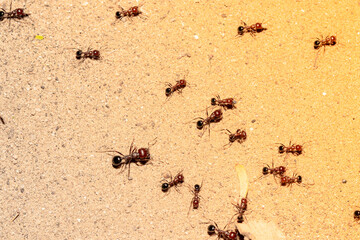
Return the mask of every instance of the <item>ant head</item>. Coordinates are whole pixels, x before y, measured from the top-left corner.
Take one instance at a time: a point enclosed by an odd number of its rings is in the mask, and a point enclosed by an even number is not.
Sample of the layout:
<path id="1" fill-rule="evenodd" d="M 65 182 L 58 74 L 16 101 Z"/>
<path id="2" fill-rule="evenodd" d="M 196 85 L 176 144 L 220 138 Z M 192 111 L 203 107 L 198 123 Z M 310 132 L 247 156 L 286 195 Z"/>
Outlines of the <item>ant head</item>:
<path id="1" fill-rule="evenodd" d="M 222 111 L 219 109 L 215 111 L 214 112 L 215 117 L 217 117 L 217 118 L 221 116 L 222 115 Z"/>
<path id="2" fill-rule="evenodd" d="M 299 151 L 299 155 L 302 151 L 302 146 L 300 145 L 296 145 L 295 148 L 298 153 Z"/>
<path id="3" fill-rule="evenodd" d="M 171 88 L 166 88 L 165 94 L 167 95 L 165 96 L 170 96 L 171 92 Z"/>
<path id="4" fill-rule="evenodd" d="M 199 120 L 197 123 L 197 127 L 198 129 L 202 129 L 204 126 L 204 121 L 203 120 Z"/>
<path id="5" fill-rule="evenodd" d="M 281 173 L 285 173 L 286 169 L 284 166 L 280 166 L 279 169 L 279 170 Z"/>
<path id="6" fill-rule="evenodd" d="M 256 23 L 256 30 L 262 30 L 262 24 L 260 23 Z"/>
<path id="7" fill-rule="evenodd" d="M 179 81 L 179 83 L 180 85 L 185 87 L 186 85 L 186 81 L 182 79 L 182 80 Z"/>
<path id="8" fill-rule="evenodd" d="M 121 156 L 114 156 L 112 160 L 112 164 L 114 168 L 116 168 L 120 167 L 122 163 L 122 159 Z"/>
<path id="9" fill-rule="evenodd" d="M 300 176 L 297 177 L 297 182 L 300 183 L 302 182 L 302 177 Z"/>
<path id="10" fill-rule="evenodd" d="M 237 235 L 235 232 L 230 232 L 228 238 L 231 239 L 236 239 Z"/>
<path id="11" fill-rule="evenodd" d="M 139 156 L 141 159 L 150 159 L 150 154 L 147 148 L 141 148 L 138 150 Z"/>
<path id="12" fill-rule="evenodd" d="M 18 17 L 20 17 L 24 15 L 24 10 L 20 8 L 18 8 L 17 10 L 16 8 L 16 13 Z"/>
<path id="13" fill-rule="evenodd" d="M 198 209 L 199 205 L 199 201 L 195 199 L 193 202 L 193 207 L 194 209 Z"/>
<path id="14" fill-rule="evenodd" d="M 238 28 L 238 32 L 241 36 L 243 34 L 244 28 L 243 26 L 239 26 Z"/>
<path id="15" fill-rule="evenodd" d="M 265 175 L 269 174 L 269 168 L 268 167 L 264 167 L 262 171 L 263 171 L 263 175 Z"/>
<path id="16" fill-rule="evenodd" d="M 287 177 L 282 177 L 281 180 L 281 184 L 282 186 L 286 185 L 287 181 Z"/>
<path id="17" fill-rule="evenodd" d="M 213 225 L 209 225 L 208 228 L 208 234 L 211 235 L 215 234 L 216 227 Z"/>
<path id="18" fill-rule="evenodd" d="M 240 214 L 237 218 L 237 222 L 239 223 L 243 223 L 244 221 L 244 217 L 241 215 Z"/>
<path id="19" fill-rule="evenodd" d="M 354 218 L 359 219 L 360 219 L 360 211 L 359 210 L 355 210 L 357 211 L 354 211 Z"/>
<path id="20" fill-rule="evenodd" d="M 169 188 L 169 184 L 167 183 L 163 183 L 162 186 L 162 190 L 163 192 L 167 192 Z"/>
<path id="21" fill-rule="evenodd" d="M 93 50 L 93 54 L 95 58 L 99 58 L 100 56 L 100 52 L 97 50 Z"/>
<path id="22" fill-rule="evenodd" d="M 200 185 L 197 184 L 195 185 L 194 186 L 195 191 L 200 191 L 200 187 L 201 189 Z"/>
<path id="23" fill-rule="evenodd" d="M 213 98 L 211 100 L 211 105 L 216 105 L 216 100 L 217 99 Z"/>
<path id="24" fill-rule="evenodd" d="M 246 139 L 247 135 L 245 131 L 242 131 L 241 134 L 240 134 L 243 139 Z"/>
<path id="25" fill-rule="evenodd" d="M 331 45 L 335 45 L 336 43 L 336 37 L 334 36 L 332 36 L 330 37 Z"/>
<path id="26" fill-rule="evenodd" d="M 181 174 L 180 173 L 177 177 L 177 181 L 181 183 L 184 182 L 184 176 Z"/>
<path id="27" fill-rule="evenodd" d="M 131 8 L 131 10 L 133 14 L 137 14 L 138 12 L 138 6 L 135 6 Z"/>
<path id="28" fill-rule="evenodd" d="M 320 48 L 320 44 L 321 44 L 319 40 L 316 40 L 314 43 L 314 49 L 316 49 Z"/>
<path id="29" fill-rule="evenodd" d="M 247 199 L 246 198 L 242 198 L 241 201 L 241 203 L 246 204 L 247 204 Z"/>
<path id="30" fill-rule="evenodd" d="M 280 145 L 278 149 L 279 153 L 281 154 L 285 152 L 285 148 L 284 145 Z"/>

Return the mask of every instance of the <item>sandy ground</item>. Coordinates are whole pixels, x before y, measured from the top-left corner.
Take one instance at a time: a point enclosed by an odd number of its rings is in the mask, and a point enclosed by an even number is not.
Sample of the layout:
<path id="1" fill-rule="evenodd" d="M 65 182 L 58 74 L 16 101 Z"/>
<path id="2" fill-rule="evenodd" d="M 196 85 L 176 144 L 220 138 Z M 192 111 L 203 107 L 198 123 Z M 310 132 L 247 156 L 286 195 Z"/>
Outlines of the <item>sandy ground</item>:
<path id="1" fill-rule="evenodd" d="M 235 212 L 232 205 L 239 197 L 239 184 L 234 167 L 237 162 L 245 165 L 250 180 L 247 224 L 257 221 L 277 227 L 289 239 L 359 239 L 360 225 L 354 221 L 353 211 L 360 208 L 360 169 L 358 140 L 360 136 L 359 79 L 360 1 L 229 1 L 204 0 L 190 1 L 144 1 L 142 8 L 147 19 L 135 18 L 115 22 L 115 12 L 120 9 L 119 4 L 125 8 L 138 4 L 134 1 L 30 1 L 25 4 L 32 17 L 18 21 L 0 21 L 0 74 L 0 115 L 6 123 L 1 125 L 0 150 L 0 239 L 208 239 L 206 221 L 215 220 L 222 229 Z M 155 137 L 158 142 L 150 149 L 154 164 L 131 167 L 131 182 L 127 178 L 127 173 L 111 167 L 112 157 L 96 151 L 112 148 L 127 154 L 132 139 L 137 147 L 146 147 Z M 201 138 L 192 119 L 206 116 L 205 109 L 216 94 L 238 98 L 237 109 L 224 112 L 224 120 L 211 126 L 211 136 L 206 132 Z M 161 190 L 161 177 L 170 171 L 173 175 L 182 170 L 187 184 L 203 183 L 200 207 L 187 215 L 192 195 L 186 186 L 179 187 L 180 193 L 172 189 L 166 196 Z M 293 172 L 302 175 L 305 184 L 315 184 L 307 187 L 294 185 L 290 188 L 280 187 L 271 176 L 258 180 L 265 162 L 271 165 L 272 161 L 277 165 L 286 164 L 291 176 Z M 316 38 L 335 34 L 339 43 L 320 52 L 317 69 L 313 67 L 316 54 L 313 45 Z M 224 151 L 228 136 L 219 130 L 245 128 L 249 137 L 243 144 L 235 143 Z M 261 22 L 269 29 L 252 37 L 248 33 L 241 38 L 235 37 L 242 20 L 250 24 Z M 165 102 L 165 82 L 174 83 L 185 76 L 191 86 Z M 278 154 L 276 143 L 288 143 L 304 144 L 304 154 L 286 158 Z M 80 63 L 75 57 L 76 49 L 100 49 L 103 59 L 98 61 L 88 59 Z M 24 1 L 13 1 L 12 9 L 24 6 Z M 3 1 L 0 6 L 9 11 L 10 0 Z M 43 40 L 34 39 L 36 35 L 44 36 Z"/>

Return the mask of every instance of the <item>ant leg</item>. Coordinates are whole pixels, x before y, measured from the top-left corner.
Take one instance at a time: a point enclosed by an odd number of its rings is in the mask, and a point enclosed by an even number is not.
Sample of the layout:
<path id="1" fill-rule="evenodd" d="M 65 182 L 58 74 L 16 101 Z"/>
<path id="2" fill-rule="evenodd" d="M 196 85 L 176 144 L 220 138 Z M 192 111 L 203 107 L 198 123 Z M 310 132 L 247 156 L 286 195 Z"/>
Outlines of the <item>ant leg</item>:
<path id="1" fill-rule="evenodd" d="M 193 206 L 194 197 L 193 197 L 190 203 L 190 205 L 187 215 L 189 215 L 191 208 L 192 204 Z"/>
<path id="2" fill-rule="evenodd" d="M 130 176 L 130 169 L 131 163 L 129 163 L 128 174 L 128 180 L 132 180 L 132 178 Z"/>

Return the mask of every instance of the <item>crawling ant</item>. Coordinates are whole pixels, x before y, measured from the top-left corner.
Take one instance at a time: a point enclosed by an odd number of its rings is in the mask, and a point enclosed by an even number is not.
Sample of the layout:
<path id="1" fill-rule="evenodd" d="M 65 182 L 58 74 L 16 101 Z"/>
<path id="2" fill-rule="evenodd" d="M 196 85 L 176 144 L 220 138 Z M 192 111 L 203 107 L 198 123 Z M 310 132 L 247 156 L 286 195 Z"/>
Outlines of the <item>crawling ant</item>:
<path id="1" fill-rule="evenodd" d="M 246 134 L 245 130 L 237 129 L 238 130 L 234 133 L 232 133 L 227 129 L 222 129 L 228 132 L 226 134 L 230 135 L 229 136 L 229 143 L 225 145 L 224 146 L 224 147 L 228 145 L 230 145 L 230 146 L 236 141 L 240 142 L 238 143 L 243 143 L 246 139 L 247 138 L 247 134 Z"/>
<path id="2" fill-rule="evenodd" d="M 130 146 L 129 153 L 128 155 L 125 155 L 118 151 L 112 151 L 114 150 L 104 152 L 114 152 L 120 155 L 114 156 L 112 160 L 112 166 L 115 168 L 119 168 L 124 167 L 124 170 L 128 164 L 128 180 L 132 180 L 132 178 L 130 178 L 130 169 L 131 163 L 134 163 L 139 166 L 144 165 L 150 161 L 151 160 L 150 151 L 149 153 L 150 143 L 148 148 L 139 148 L 134 147 L 133 142 L 134 144 L 134 139 Z M 154 145 L 156 143 L 154 143 L 150 145 Z"/>
<path id="3" fill-rule="evenodd" d="M 80 60 L 81 59 L 85 60 L 84 59 L 88 58 L 96 60 L 100 59 L 100 51 L 96 50 L 91 50 L 89 49 L 85 52 L 81 51 L 83 50 L 78 50 L 76 53 L 76 59 Z"/>
<path id="4" fill-rule="evenodd" d="M 237 237 L 237 232 L 235 231 L 227 231 L 219 229 L 218 225 L 214 222 L 214 224 L 209 225 L 207 231 L 210 236 L 214 235 L 215 234 L 217 235 L 218 239 L 230 240 L 238 238 Z"/>
<path id="5" fill-rule="evenodd" d="M 138 16 L 143 13 L 142 12 L 140 9 L 140 6 L 134 6 L 132 7 L 127 10 L 124 10 L 121 6 L 121 11 L 117 11 L 115 15 L 116 18 L 121 20 L 122 18 L 127 17 L 131 18 L 132 17 Z"/>
<path id="6" fill-rule="evenodd" d="M 337 41 L 336 36 L 329 36 L 324 39 L 321 39 L 317 38 L 317 39 L 314 43 L 314 48 L 315 50 L 319 50 L 323 45 L 324 47 L 324 53 L 326 48 L 326 46 L 333 46 L 337 44 Z M 318 52 L 315 59 L 314 66 L 316 69 L 317 67 L 317 61 L 319 54 L 319 52 Z"/>
<path id="7" fill-rule="evenodd" d="M 219 95 L 217 95 L 216 98 L 212 98 L 211 101 L 211 105 L 215 106 L 216 105 L 217 105 L 224 108 L 224 110 L 231 109 L 232 109 L 236 108 L 235 104 L 238 103 L 233 99 L 235 98 L 231 98 L 221 99 Z"/>
<path id="8" fill-rule="evenodd" d="M 355 210 L 354 213 L 354 218 L 356 221 L 360 221 L 360 211 L 359 210 Z"/>
<path id="9" fill-rule="evenodd" d="M 193 196 L 190 206 L 189 211 L 189 213 L 192 205 L 193 209 L 197 209 L 199 208 L 200 198 L 199 194 L 202 187 L 202 183 L 201 185 L 195 184 L 194 187 L 194 189 L 190 191 L 194 194 L 194 198 Z"/>
<path id="10" fill-rule="evenodd" d="M 265 30 L 267 30 L 267 28 L 262 27 L 262 23 L 257 23 L 249 26 L 244 22 L 243 21 L 241 22 L 245 25 L 243 26 L 239 26 L 238 29 L 238 35 L 242 36 L 244 33 L 249 32 L 251 36 L 255 37 L 255 33 L 259 33 Z"/>
<path id="11" fill-rule="evenodd" d="M 235 207 L 237 211 L 237 213 L 233 216 L 238 215 L 237 220 L 238 223 L 243 223 L 244 221 L 244 214 L 247 209 L 247 198 L 242 198 L 240 202 L 240 205 L 239 203 L 235 204 L 233 204 Z"/>
<path id="12" fill-rule="evenodd" d="M 300 184 L 302 183 L 302 177 L 300 176 L 298 176 L 294 174 L 294 176 L 292 177 L 285 176 L 281 177 L 281 186 L 290 186 L 295 183 Z"/>
<path id="13" fill-rule="evenodd" d="M 222 120 L 223 116 L 222 111 L 221 109 L 218 109 L 213 112 L 212 112 L 210 116 L 209 117 L 208 112 L 206 109 L 207 118 L 197 118 L 199 119 L 196 124 L 198 129 L 200 130 L 204 128 L 207 125 L 211 126 L 210 125 L 210 123 L 216 123 Z M 210 126 L 209 128 L 209 135 L 210 133 Z"/>
<path id="14" fill-rule="evenodd" d="M 173 85 L 170 83 L 166 84 L 170 87 L 166 88 L 165 93 L 166 96 L 169 97 L 175 92 L 177 91 L 181 94 L 183 89 L 186 87 L 187 83 L 185 79 L 182 79 L 178 81 L 177 80 L 175 85 Z"/>
<path id="15" fill-rule="evenodd" d="M 163 192 L 167 192 L 170 188 L 174 186 L 175 187 L 176 187 L 184 182 L 184 177 L 182 173 L 183 172 L 179 172 L 173 179 L 170 175 L 170 181 L 168 181 L 162 184 L 162 190 Z"/>
<path id="16" fill-rule="evenodd" d="M 298 145 L 292 144 L 291 146 L 291 142 L 290 142 L 288 147 L 287 147 L 283 144 L 282 144 L 278 147 L 278 151 L 280 154 L 287 153 L 291 153 L 296 156 L 301 155 L 303 151 L 303 147 L 302 145 Z"/>
<path id="17" fill-rule="evenodd" d="M 29 13 L 25 13 L 25 9 L 23 8 L 18 8 L 14 10 L 11 10 L 12 6 L 12 0 L 10 6 L 10 11 L 8 12 L 4 10 L 6 9 L 1 8 L 0 15 L 0 21 L 3 21 L 5 19 L 15 19 L 20 20 L 26 17 L 30 16 L 30 14 Z"/>
<path id="18" fill-rule="evenodd" d="M 324 52 L 325 50 L 325 46 L 332 46 L 336 45 L 337 42 L 336 37 L 337 36 L 329 36 L 331 37 L 327 37 L 323 40 L 320 40 L 318 37 L 317 39 L 314 43 L 314 49 L 317 50 L 321 48 L 323 45 L 324 47 Z"/>
<path id="19" fill-rule="evenodd" d="M 284 177 L 282 176 L 284 175 L 286 171 L 286 167 L 282 166 L 276 167 L 272 166 L 272 169 L 267 163 L 265 168 L 264 166 L 262 172 L 263 172 L 263 176 L 265 176 L 269 174 L 271 174 L 275 177 L 276 176 Z"/>

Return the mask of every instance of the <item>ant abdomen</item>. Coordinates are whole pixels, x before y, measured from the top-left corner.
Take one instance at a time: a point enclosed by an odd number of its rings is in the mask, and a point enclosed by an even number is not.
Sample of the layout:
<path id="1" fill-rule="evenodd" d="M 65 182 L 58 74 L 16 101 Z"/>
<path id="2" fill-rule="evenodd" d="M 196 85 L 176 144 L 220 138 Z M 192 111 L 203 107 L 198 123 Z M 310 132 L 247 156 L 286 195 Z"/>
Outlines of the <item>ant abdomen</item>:
<path id="1" fill-rule="evenodd" d="M 201 120 L 200 119 L 197 123 L 197 128 L 201 130 L 203 127 L 204 126 L 204 122 Z"/>
<path id="2" fill-rule="evenodd" d="M 162 186 L 162 190 L 163 192 L 167 192 L 169 188 L 169 184 L 167 183 L 163 183 Z"/>
<path id="3" fill-rule="evenodd" d="M 112 160 L 112 164 L 114 168 L 118 168 L 120 167 L 122 163 L 122 160 L 121 156 L 114 156 Z"/>
<path id="4" fill-rule="evenodd" d="M 208 234 L 211 235 L 215 234 L 215 229 L 217 228 L 213 225 L 209 225 L 208 228 Z"/>

